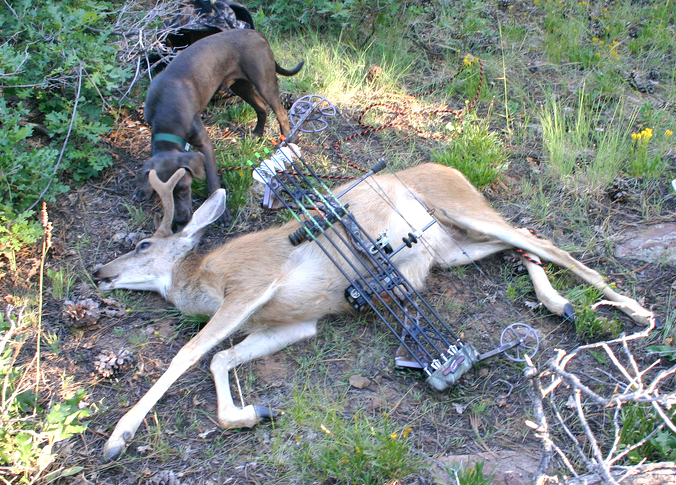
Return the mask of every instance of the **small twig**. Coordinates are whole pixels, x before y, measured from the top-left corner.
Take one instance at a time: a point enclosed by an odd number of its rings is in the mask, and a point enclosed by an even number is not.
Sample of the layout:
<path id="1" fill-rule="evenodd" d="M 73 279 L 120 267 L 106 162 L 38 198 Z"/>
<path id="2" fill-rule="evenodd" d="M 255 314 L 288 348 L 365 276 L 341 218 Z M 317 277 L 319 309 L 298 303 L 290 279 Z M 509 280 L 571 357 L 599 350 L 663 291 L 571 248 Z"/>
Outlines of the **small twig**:
<path id="1" fill-rule="evenodd" d="M 580 445 L 579 441 L 566 424 L 564 419 L 560 412 L 559 408 L 554 400 L 550 401 L 550 405 L 554 411 L 556 417 L 559 423 L 568 437 L 575 447 L 578 455 L 585 464 L 585 465 L 589 470 L 592 466 L 592 463 L 585 454 Z"/>
<path id="2" fill-rule="evenodd" d="M 652 406 L 657 412 L 663 420 L 666 426 L 670 428 L 673 433 L 676 433 L 676 427 L 673 423 L 671 417 L 667 416 L 665 412 L 664 412 L 658 402 L 652 402 Z"/>
<path id="3" fill-rule="evenodd" d="M 592 448 L 592 453 L 596 460 L 596 467 L 601 470 L 603 475 L 609 483 L 617 485 L 617 483 L 612 476 L 610 472 L 609 467 L 604 460 L 598 443 L 594 435 L 589 426 L 586 416 L 582 407 L 581 397 L 582 393 L 580 389 L 575 389 L 574 394 L 578 417 Z M 589 470 L 593 472 L 597 470 Z"/>
<path id="4" fill-rule="evenodd" d="M 7 0 L 3 0 L 8 9 L 9 9 L 16 18 L 20 20 L 20 18 L 17 14 L 15 10 L 13 9 L 11 5 Z"/>

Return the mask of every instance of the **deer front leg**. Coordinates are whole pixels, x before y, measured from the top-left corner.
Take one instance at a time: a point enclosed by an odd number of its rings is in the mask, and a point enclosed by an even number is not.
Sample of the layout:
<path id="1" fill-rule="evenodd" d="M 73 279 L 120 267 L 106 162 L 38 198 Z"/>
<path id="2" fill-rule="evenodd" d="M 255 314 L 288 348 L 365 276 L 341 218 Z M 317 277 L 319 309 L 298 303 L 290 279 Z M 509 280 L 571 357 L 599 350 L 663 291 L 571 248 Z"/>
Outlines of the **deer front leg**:
<path id="1" fill-rule="evenodd" d="M 216 389 L 218 404 L 218 422 L 225 429 L 242 428 L 251 428 L 263 420 L 271 417 L 270 409 L 260 406 L 249 405 L 241 408 L 234 404 L 230 389 L 229 372 L 236 366 L 274 353 L 294 343 L 311 338 L 316 334 L 316 321 L 269 326 L 248 335 L 243 341 L 231 348 L 218 353 L 213 357 L 210 368 L 212 373 Z"/>
<path id="2" fill-rule="evenodd" d="M 109 460 L 117 458 L 124 450 L 127 444 L 133 437 L 146 415 L 178 378 L 210 350 L 244 324 L 252 314 L 271 299 L 277 288 L 277 283 L 273 282 L 266 290 L 261 292 L 254 300 L 249 293 L 244 293 L 222 305 L 209 322 L 199 333 L 183 346 L 172 360 L 168 369 L 139 401 L 139 402 L 120 419 L 104 448 L 104 457 Z"/>

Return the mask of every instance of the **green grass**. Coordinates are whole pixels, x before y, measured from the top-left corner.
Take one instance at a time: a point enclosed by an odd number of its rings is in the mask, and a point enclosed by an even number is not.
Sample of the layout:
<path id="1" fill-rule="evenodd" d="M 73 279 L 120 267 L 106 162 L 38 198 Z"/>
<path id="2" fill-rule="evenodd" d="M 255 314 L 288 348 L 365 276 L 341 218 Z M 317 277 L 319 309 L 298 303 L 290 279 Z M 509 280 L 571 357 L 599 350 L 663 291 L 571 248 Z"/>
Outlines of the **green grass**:
<path id="1" fill-rule="evenodd" d="M 483 470 L 485 465 L 483 461 L 477 461 L 472 465 L 459 465 L 455 463 L 445 466 L 445 470 L 447 474 L 453 482 L 459 485 L 490 485 L 494 483 L 493 479 L 493 475 L 491 472 L 487 473 Z"/>
<path id="2" fill-rule="evenodd" d="M 484 122 L 468 120 L 463 126 L 461 135 L 454 138 L 454 142 L 446 148 L 432 152 L 432 161 L 455 168 L 462 172 L 476 188 L 482 188 L 490 185 L 498 179 L 500 174 L 506 167 L 506 156 L 503 143 L 497 133 L 490 131 L 488 125 Z"/>
<path id="3" fill-rule="evenodd" d="M 228 144 L 217 143 L 216 155 L 217 167 L 225 169 L 221 176 L 227 193 L 228 207 L 234 215 L 251 201 L 252 197 L 249 190 L 254 182 L 250 166 L 259 166 L 262 160 L 255 155 L 259 154 L 264 158 L 268 158 L 264 151 L 268 145 L 266 141 L 247 137 Z M 242 167 L 236 170 L 231 169 L 236 167 Z"/>
<path id="4" fill-rule="evenodd" d="M 623 107 L 625 103 L 621 99 L 613 106 L 605 106 L 598 103 L 590 103 L 583 90 L 578 94 L 577 106 L 574 110 L 567 106 L 562 106 L 552 95 L 540 111 L 539 116 L 542 126 L 543 145 L 548 156 L 548 165 L 549 175 L 559 183 L 568 185 L 571 190 L 592 195 L 606 188 L 620 172 L 627 171 L 630 157 L 629 128 L 636 118 L 636 114 L 625 115 Z"/>
<path id="5" fill-rule="evenodd" d="M 299 432 L 311 430 L 315 438 L 311 441 L 300 438 L 295 445 L 291 460 L 292 474 L 308 483 L 332 480 L 337 483 L 377 485 L 406 478 L 422 466 L 420 458 L 413 453 L 410 447 L 409 436 L 412 431 L 410 427 L 403 427 L 391 422 L 387 414 L 374 415 L 366 410 L 349 411 L 345 408 L 344 397 L 332 397 L 330 406 L 318 402 L 311 388 L 295 394 L 294 407 L 288 412 Z"/>

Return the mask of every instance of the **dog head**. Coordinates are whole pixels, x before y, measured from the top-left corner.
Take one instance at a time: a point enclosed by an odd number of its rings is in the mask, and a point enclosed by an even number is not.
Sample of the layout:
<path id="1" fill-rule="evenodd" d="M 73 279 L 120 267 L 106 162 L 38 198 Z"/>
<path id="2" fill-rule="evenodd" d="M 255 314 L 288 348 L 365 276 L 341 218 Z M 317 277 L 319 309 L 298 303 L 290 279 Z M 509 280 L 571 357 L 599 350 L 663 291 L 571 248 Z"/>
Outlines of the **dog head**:
<path id="1" fill-rule="evenodd" d="M 184 168 L 187 172 L 178 182 L 173 192 L 174 200 L 174 213 L 173 220 L 180 226 L 187 224 L 192 214 L 192 205 L 191 188 L 192 182 L 195 177 L 202 180 L 206 178 L 205 167 L 205 159 L 203 154 L 199 152 L 162 151 L 157 153 L 145 162 L 141 171 L 138 176 L 139 186 L 135 194 L 136 200 L 142 200 L 150 196 L 153 190 L 148 181 L 148 173 L 154 169 L 161 181 L 166 182 L 179 168 Z"/>

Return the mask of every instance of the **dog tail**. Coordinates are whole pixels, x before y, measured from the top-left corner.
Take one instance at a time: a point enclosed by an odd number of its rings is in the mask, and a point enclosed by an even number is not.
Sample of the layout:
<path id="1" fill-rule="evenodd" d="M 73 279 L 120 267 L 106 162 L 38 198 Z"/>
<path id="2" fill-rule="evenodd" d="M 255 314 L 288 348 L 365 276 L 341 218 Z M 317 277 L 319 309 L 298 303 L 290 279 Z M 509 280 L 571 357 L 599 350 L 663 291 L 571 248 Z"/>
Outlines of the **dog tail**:
<path id="1" fill-rule="evenodd" d="M 285 69 L 280 66 L 275 62 L 276 72 L 281 75 L 286 76 L 292 76 L 298 73 L 303 66 L 305 61 L 301 61 L 296 67 L 290 70 Z"/>

